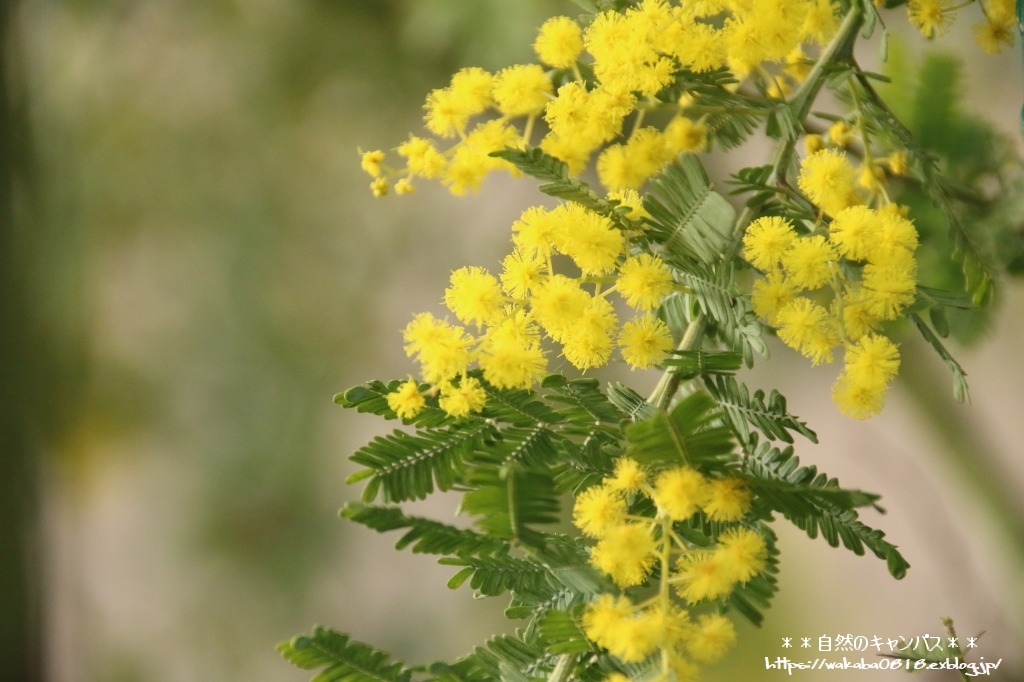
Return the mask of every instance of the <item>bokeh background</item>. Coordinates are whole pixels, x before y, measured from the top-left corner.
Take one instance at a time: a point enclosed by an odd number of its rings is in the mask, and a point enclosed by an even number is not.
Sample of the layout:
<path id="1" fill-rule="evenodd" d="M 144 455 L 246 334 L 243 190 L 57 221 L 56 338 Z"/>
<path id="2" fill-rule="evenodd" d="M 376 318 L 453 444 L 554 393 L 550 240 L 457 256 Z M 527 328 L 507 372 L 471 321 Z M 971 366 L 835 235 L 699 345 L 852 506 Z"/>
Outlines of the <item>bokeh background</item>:
<path id="1" fill-rule="evenodd" d="M 104 682 L 308 679 L 277 656 L 274 644 L 321 622 L 383 647 L 409 663 L 460 655 L 502 627 L 501 606 L 443 586 L 451 571 L 424 557 L 391 552 L 392 539 L 339 521 L 336 510 L 359 491 L 345 486 L 348 453 L 393 426 L 335 407 L 331 395 L 368 379 L 401 377 L 413 369 L 402 353 L 399 332 L 413 312 L 436 308 L 451 269 L 467 264 L 494 265 L 505 252 L 509 223 L 538 198 L 532 181 L 493 177 L 475 197 L 459 199 L 424 183 L 414 196 L 373 200 L 356 149 L 388 148 L 419 127 L 421 98 L 461 66 L 499 67 L 529 58 L 534 29 L 549 15 L 579 11 L 569 0 L 23 0 L 2 6 L 3 115 L 0 265 L 0 400 L 0 679 Z M 762 658 L 789 655 L 780 638 L 846 634 L 893 637 L 940 633 L 939 616 L 953 616 L 963 636 L 983 635 L 978 655 L 1005 661 L 995 679 L 1018 679 L 1024 659 L 1024 466 L 1020 430 L 1024 290 L 1010 281 L 1000 291 L 998 313 L 983 338 L 957 353 L 973 387 L 972 405 L 953 404 L 947 371 L 921 344 L 907 346 L 905 370 L 884 415 L 864 424 L 846 421 L 828 403 L 834 370 L 810 367 L 779 346 L 749 380 L 755 386 L 780 388 L 823 441 L 800 455 L 852 486 L 883 493 L 888 515 L 865 515 L 900 546 L 913 568 L 900 584 L 890 579 L 882 562 L 828 547 L 782 525 L 783 589 L 764 629 L 744 629 L 739 650 L 719 668 L 722 679 L 767 679 Z M 1018 138 L 1020 54 L 980 57 L 964 24 L 945 43 L 968 54 L 966 104 Z M 417 512 L 450 519 L 457 500 L 443 497 L 417 506 Z M 827 680 L 874 679 L 869 673 L 831 673 Z M 931 48 L 909 35 L 907 53 Z M 620 373 L 638 388 L 654 379 Z"/>

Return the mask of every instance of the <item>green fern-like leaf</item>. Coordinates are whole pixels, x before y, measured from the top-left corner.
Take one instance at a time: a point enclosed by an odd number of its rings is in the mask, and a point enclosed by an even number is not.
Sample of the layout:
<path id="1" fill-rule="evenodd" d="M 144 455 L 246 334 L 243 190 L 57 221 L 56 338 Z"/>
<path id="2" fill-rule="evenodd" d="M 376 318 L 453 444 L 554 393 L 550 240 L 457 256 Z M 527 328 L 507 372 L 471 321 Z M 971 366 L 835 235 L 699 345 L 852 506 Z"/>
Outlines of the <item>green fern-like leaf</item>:
<path id="1" fill-rule="evenodd" d="M 676 260 L 695 260 L 707 265 L 719 262 L 730 245 L 732 229 L 736 216 L 735 211 L 724 197 L 712 189 L 708 177 L 696 156 L 684 155 L 651 180 L 652 191 L 645 197 L 644 207 L 651 216 L 650 234 Z"/>
<path id="2" fill-rule="evenodd" d="M 879 496 L 861 491 L 841 489 L 838 480 L 817 471 L 814 466 L 801 466 L 790 445 L 781 450 L 766 443 L 759 443 L 753 434 L 747 449 L 750 456 L 745 460 L 746 478 L 758 504 L 778 512 L 813 539 L 820 534 L 833 547 L 843 546 L 861 556 L 868 548 L 878 557 L 886 561 L 889 572 L 897 579 L 904 577 L 909 566 L 896 547 L 887 541 L 883 532 L 868 526 L 859 520 L 856 508 L 875 504 Z"/>
<path id="3" fill-rule="evenodd" d="M 491 679 L 503 682 L 533 682 L 536 678 L 530 673 L 538 673 L 545 667 L 549 668 L 553 666 L 553 659 L 538 646 L 525 642 L 520 636 L 510 635 L 498 635 L 486 641 L 486 648 L 478 647 L 474 652 L 484 669 L 492 675 Z"/>
<path id="4" fill-rule="evenodd" d="M 495 428 L 483 420 L 472 420 L 461 426 L 444 429 L 420 429 L 415 436 L 398 430 L 385 437 L 377 437 L 351 455 L 351 460 L 367 468 L 357 472 L 346 480 L 351 483 L 367 480 L 367 485 L 363 492 L 363 501 L 372 502 L 381 491 L 385 502 L 397 502 L 424 498 L 435 489 L 448 490 L 459 480 L 464 469 L 464 462 L 473 452 L 482 448 L 484 443 L 495 436 Z"/>
<path id="5" fill-rule="evenodd" d="M 479 518 L 475 524 L 487 535 L 507 539 L 530 546 L 543 545 L 545 535 L 531 527 L 536 525 L 553 524 L 559 520 L 559 497 L 552 477 L 548 474 L 528 471 L 513 461 L 499 468 L 477 468 L 470 472 L 469 483 L 474 489 L 464 495 L 461 506 L 462 510 Z"/>
<path id="6" fill-rule="evenodd" d="M 574 202 L 610 219 L 621 228 L 628 229 L 633 227 L 625 216 L 626 210 L 620 209 L 617 201 L 609 200 L 594 192 L 586 182 L 569 174 L 568 165 L 537 147 L 529 147 L 525 149 L 508 148 L 491 153 L 491 155 L 509 161 L 524 173 L 545 182 L 538 187 L 540 191 L 550 196 Z"/>
<path id="7" fill-rule="evenodd" d="M 480 557 L 446 557 L 439 560 L 440 564 L 463 567 L 448 581 L 448 588 L 456 589 L 468 581 L 471 588 L 475 590 L 478 596 L 496 596 L 506 592 L 517 592 L 542 595 L 549 598 L 558 588 L 552 585 L 549 572 L 546 567 L 534 560 L 517 558 L 503 555 Z"/>
<path id="8" fill-rule="evenodd" d="M 650 403 L 641 395 L 634 390 L 620 383 L 616 383 L 608 386 L 608 397 L 611 402 L 632 421 L 639 421 L 653 416 L 658 409 Z"/>
<path id="9" fill-rule="evenodd" d="M 551 643 L 546 645 L 546 651 L 550 654 L 582 654 L 590 651 L 594 648 L 583 632 L 576 618 L 568 612 L 560 610 L 552 610 L 547 612 L 538 621 L 539 636 L 543 640 Z"/>
<path id="10" fill-rule="evenodd" d="M 312 635 L 298 635 L 290 640 L 277 644 L 277 651 L 293 665 L 306 670 L 321 670 L 311 682 L 409 682 L 412 672 L 401 663 L 390 661 L 388 654 L 363 643 L 351 641 L 347 635 L 319 626 L 313 629 Z"/>
<path id="11" fill-rule="evenodd" d="M 669 264 L 675 267 L 677 276 L 689 289 L 699 308 L 709 321 L 708 336 L 717 336 L 727 348 L 742 353 L 744 362 L 748 367 L 753 365 L 755 355 L 765 356 L 767 350 L 762 334 L 763 328 L 746 295 L 740 293 L 735 283 L 732 265 L 723 263 L 713 267 L 694 262 L 668 260 Z"/>
<path id="12" fill-rule="evenodd" d="M 532 426 L 539 423 L 548 424 L 558 424 L 565 418 L 558 414 L 547 404 L 537 399 L 537 393 L 531 390 L 521 389 L 499 389 L 485 382 L 482 382 L 488 397 L 482 417 L 517 426 Z"/>
<path id="13" fill-rule="evenodd" d="M 639 462 L 656 468 L 684 464 L 700 468 L 720 468 L 733 458 L 733 435 L 730 429 L 722 424 L 720 412 L 709 395 L 701 391 L 690 395 L 678 403 L 670 413 L 661 411 L 648 419 L 628 425 L 624 431 L 630 445 L 627 453 Z"/>
<path id="14" fill-rule="evenodd" d="M 752 425 L 770 439 L 778 439 L 788 443 L 793 443 L 792 431 L 800 434 L 817 444 L 817 436 L 806 424 L 788 412 L 785 397 L 774 389 L 767 397 L 762 390 L 757 390 L 751 395 L 747 387 L 731 376 L 718 375 L 714 377 L 705 377 L 705 384 L 709 392 L 728 415 L 740 442 L 748 442 L 750 435 L 748 424 Z"/>
<path id="15" fill-rule="evenodd" d="M 411 547 L 411 552 L 438 555 L 489 555 L 502 551 L 507 544 L 501 540 L 466 529 L 462 529 L 430 519 L 406 515 L 400 508 L 371 506 L 351 501 L 341 511 L 341 516 L 379 532 L 406 530 L 396 543 L 396 550 Z"/>
<path id="16" fill-rule="evenodd" d="M 553 374 L 546 377 L 542 382 L 542 387 L 552 392 L 547 396 L 547 400 L 560 406 L 556 410 L 558 414 L 570 423 L 588 426 L 595 423 L 616 424 L 626 417 L 601 391 L 597 380 L 585 378 L 570 380 L 561 375 Z"/>
<path id="17" fill-rule="evenodd" d="M 953 377 L 953 393 L 956 400 L 960 403 L 970 402 L 969 390 L 966 378 L 966 373 L 945 347 L 939 338 L 921 318 L 918 314 L 914 313 L 910 317 L 923 337 L 934 349 L 950 371 Z"/>

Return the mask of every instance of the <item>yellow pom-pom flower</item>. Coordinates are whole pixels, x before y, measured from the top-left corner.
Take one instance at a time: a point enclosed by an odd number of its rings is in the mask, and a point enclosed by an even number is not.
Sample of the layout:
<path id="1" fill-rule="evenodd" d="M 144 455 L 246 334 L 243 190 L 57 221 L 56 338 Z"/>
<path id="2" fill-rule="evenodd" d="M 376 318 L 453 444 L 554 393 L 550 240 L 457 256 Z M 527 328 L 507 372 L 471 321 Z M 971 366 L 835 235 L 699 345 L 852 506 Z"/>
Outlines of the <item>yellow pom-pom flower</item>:
<path id="1" fill-rule="evenodd" d="M 634 369 L 644 369 L 652 367 L 662 362 L 673 347 L 672 335 L 667 325 L 661 320 L 649 315 L 642 315 L 626 322 L 619 333 L 618 342 L 623 359 Z"/>
<path id="2" fill-rule="evenodd" d="M 541 114 L 553 93 L 552 83 L 542 66 L 534 64 L 510 66 L 495 74 L 492 94 L 495 104 L 504 116 L 526 116 Z"/>
<path id="3" fill-rule="evenodd" d="M 601 538 L 607 534 L 613 529 L 624 523 L 627 509 L 621 491 L 613 485 L 597 485 L 589 488 L 576 497 L 573 512 L 573 522 L 585 535 L 595 538 Z"/>
<path id="4" fill-rule="evenodd" d="M 832 349 L 839 343 L 840 339 L 836 323 L 826 310 L 807 298 L 799 297 L 780 310 L 777 317 L 779 325 L 778 336 L 787 345 L 811 359 L 814 364 L 832 361 Z"/>
<path id="5" fill-rule="evenodd" d="M 635 608 L 631 601 L 625 596 L 616 596 L 608 594 L 602 594 L 585 609 L 582 619 L 582 624 L 585 634 L 592 640 L 603 646 L 605 642 L 612 641 L 621 621 L 633 617 Z"/>
<path id="6" fill-rule="evenodd" d="M 735 628 L 730 620 L 720 614 L 711 613 L 702 615 L 695 625 L 692 633 L 687 640 L 686 647 L 688 652 L 694 659 L 703 663 L 708 663 L 721 659 L 736 640 Z"/>
<path id="7" fill-rule="evenodd" d="M 411 379 L 401 384 L 395 391 L 388 394 L 386 398 L 388 405 L 400 419 L 413 419 L 421 412 L 425 405 L 425 399 L 419 388 L 418 382 Z"/>
<path id="8" fill-rule="evenodd" d="M 723 571 L 735 581 L 742 583 L 749 581 L 752 577 L 764 569 L 767 552 L 766 544 L 762 536 L 751 529 L 741 527 L 728 530 L 719 537 L 718 545 L 713 554 L 720 560 Z"/>
<path id="9" fill-rule="evenodd" d="M 729 595 L 735 584 L 734 576 L 723 563 L 722 559 L 709 551 L 693 550 L 681 556 L 676 565 L 676 573 L 673 578 L 678 594 L 693 605 L 708 599 L 715 599 Z"/>
<path id="10" fill-rule="evenodd" d="M 599 275 L 608 273 L 613 269 L 623 248 L 623 235 L 615 228 L 611 220 L 574 202 L 568 202 L 560 205 L 551 212 L 551 217 L 557 225 L 554 237 L 554 244 L 560 252 L 569 256 L 585 275 Z"/>
<path id="11" fill-rule="evenodd" d="M 686 520 L 708 501 L 710 492 L 706 479 L 699 471 L 688 466 L 679 466 L 661 472 L 655 480 L 652 498 L 662 513 L 675 521 Z"/>
<path id="12" fill-rule="evenodd" d="M 708 482 L 709 492 L 708 499 L 701 507 L 711 520 L 725 522 L 738 521 L 750 510 L 752 495 L 742 479 L 731 477 L 712 479 Z"/>
<path id="13" fill-rule="evenodd" d="M 742 241 L 744 258 L 755 267 L 764 272 L 768 272 L 778 267 L 787 251 L 791 248 L 798 237 L 793 225 L 786 219 L 775 216 L 766 216 L 754 220 L 747 228 Z"/>
<path id="14" fill-rule="evenodd" d="M 855 189 L 857 183 L 856 172 L 844 153 L 829 147 L 816 152 L 803 159 L 798 180 L 798 185 L 808 198 L 828 214 L 833 215 L 853 204 L 857 203 Z"/>
<path id="15" fill-rule="evenodd" d="M 835 249 L 821 234 L 797 238 L 783 255 L 782 264 L 787 277 L 792 284 L 801 289 L 812 290 L 823 286 L 829 282 L 832 276 L 834 265 L 839 258 Z"/>
<path id="16" fill-rule="evenodd" d="M 516 249 L 502 260 L 503 269 L 500 275 L 502 290 L 512 298 L 520 300 L 526 299 L 544 280 L 546 273 L 546 262 L 538 258 L 527 254 L 519 249 Z"/>
<path id="17" fill-rule="evenodd" d="M 630 587 L 642 584 L 653 567 L 657 557 L 657 544 L 646 527 L 636 523 L 624 523 L 606 531 L 592 550 L 590 560 L 592 565 L 610 576 L 619 587 Z"/>
<path id="18" fill-rule="evenodd" d="M 461 417 L 481 411 L 487 402 L 487 394 L 479 380 L 473 377 L 463 376 L 458 384 L 450 382 L 441 384 L 439 403 L 440 407 L 453 417 Z"/>
<path id="19" fill-rule="evenodd" d="M 608 362 L 613 349 L 613 332 L 618 322 L 612 306 L 606 299 L 598 297 L 588 297 L 588 301 L 577 317 L 563 320 L 565 327 L 560 333 L 564 357 L 578 369 L 583 370 L 602 366 Z"/>
<path id="20" fill-rule="evenodd" d="M 583 49 L 582 31 L 579 25 L 569 17 L 559 16 L 548 19 L 541 27 L 533 46 L 536 53 L 541 61 L 555 68 L 564 69 L 572 68 Z"/>
<path id="21" fill-rule="evenodd" d="M 866 206 L 854 206 L 844 209 L 836 214 L 829 227 L 829 241 L 840 255 L 851 260 L 866 260 L 874 249 L 878 248 L 882 230 L 881 226 L 882 220 L 876 211 Z"/>
<path id="22" fill-rule="evenodd" d="M 635 460 L 629 457 L 620 457 L 616 462 L 612 476 L 606 479 L 606 485 L 614 490 L 630 493 L 638 491 L 647 485 L 648 477 L 647 471 Z"/>
<path id="23" fill-rule="evenodd" d="M 753 284 L 751 300 L 755 312 L 774 326 L 779 324 L 778 317 L 779 312 L 795 299 L 799 291 L 779 270 L 768 274 L 766 278 L 758 278 Z"/>
<path id="24" fill-rule="evenodd" d="M 670 270 L 663 260 L 651 254 L 645 253 L 628 258 L 620 266 L 616 289 L 631 307 L 641 310 L 650 310 L 658 306 L 665 297 L 673 291 L 675 284 Z"/>
<path id="25" fill-rule="evenodd" d="M 453 271 L 450 277 L 450 286 L 445 290 L 444 303 L 456 316 L 461 322 L 480 326 L 501 319 L 503 305 L 505 301 L 498 280 L 483 267 L 467 266 Z"/>
<path id="26" fill-rule="evenodd" d="M 922 35 L 928 38 L 939 37 L 947 33 L 952 24 L 957 7 L 952 0 L 910 0 L 907 6 L 908 16 L 911 23 L 918 28 Z"/>

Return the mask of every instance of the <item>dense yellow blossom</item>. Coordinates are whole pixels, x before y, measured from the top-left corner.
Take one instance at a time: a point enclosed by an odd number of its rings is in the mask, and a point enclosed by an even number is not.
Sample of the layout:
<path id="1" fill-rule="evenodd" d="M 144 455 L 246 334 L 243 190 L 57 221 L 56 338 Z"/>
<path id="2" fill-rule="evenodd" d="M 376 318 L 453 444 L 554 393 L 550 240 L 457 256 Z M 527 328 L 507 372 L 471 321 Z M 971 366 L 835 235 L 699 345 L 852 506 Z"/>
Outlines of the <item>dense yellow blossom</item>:
<path id="1" fill-rule="evenodd" d="M 751 492 L 740 478 L 730 477 L 713 479 L 708 481 L 709 494 L 702 508 L 711 520 L 726 522 L 738 521 L 749 511 L 752 498 Z"/>
<path id="2" fill-rule="evenodd" d="M 799 188 L 827 214 L 834 215 L 845 208 L 859 202 L 856 195 L 857 180 L 855 171 L 845 154 L 832 148 L 826 148 L 811 154 L 802 161 L 798 181 Z"/>
<path id="3" fill-rule="evenodd" d="M 620 267 L 616 289 L 631 307 L 641 310 L 651 310 L 661 303 L 665 296 L 672 292 L 675 285 L 671 271 L 664 261 L 652 254 L 644 253 L 625 260 Z"/>
<path id="4" fill-rule="evenodd" d="M 598 297 L 588 297 L 586 304 L 576 318 L 568 318 L 561 323 L 564 327 L 560 334 L 563 345 L 563 356 L 578 369 L 583 370 L 602 366 L 607 363 L 614 348 L 614 336 L 617 320 L 613 307 L 606 299 Z"/>
<path id="5" fill-rule="evenodd" d="M 679 466 L 662 472 L 655 480 L 652 498 L 660 511 L 673 520 L 682 521 L 687 519 L 708 501 L 710 492 L 707 486 L 707 482 L 700 472 L 688 466 Z"/>
<path id="6" fill-rule="evenodd" d="M 648 475 L 646 470 L 635 460 L 629 457 L 620 457 L 616 462 L 613 475 L 606 480 L 606 485 L 612 489 L 627 492 L 637 492 L 646 486 L 648 482 Z"/>
<path id="7" fill-rule="evenodd" d="M 482 410 L 487 401 L 487 394 L 479 380 L 473 377 L 463 376 L 458 383 L 448 382 L 441 384 L 439 404 L 448 414 L 454 417 L 462 417 Z"/>
<path id="8" fill-rule="evenodd" d="M 425 406 L 425 399 L 416 380 L 409 380 L 399 385 L 398 389 L 388 394 L 386 399 L 389 407 L 402 419 L 411 419 L 417 416 Z"/>
<path id="9" fill-rule="evenodd" d="M 628 321 L 623 325 L 618 337 L 618 344 L 624 360 L 634 369 L 644 369 L 652 367 L 662 362 L 673 347 L 672 335 L 667 325 L 661 320 L 649 315 L 641 315 Z"/>
<path id="10" fill-rule="evenodd" d="M 755 280 L 752 290 L 752 305 L 756 313 L 773 325 L 779 325 L 778 313 L 794 300 L 800 290 L 785 278 L 781 270 L 768 273 L 767 277 Z"/>
<path id="11" fill-rule="evenodd" d="M 551 82 L 544 69 L 535 63 L 508 67 L 495 74 L 492 94 L 495 104 L 501 113 L 507 116 L 530 116 L 542 113 L 553 92 Z"/>
<path id="12" fill-rule="evenodd" d="M 495 321 L 502 316 L 502 308 L 505 300 L 498 280 L 484 268 L 471 266 L 457 269 L 450 275 L 450 285 L 444 295 L 444 303 L 462 323 L 480 325 Z"/>
<path id="13" fill-rule="evenodd" d="M 786 276 L 794 286 L 807 290 L 814 290 L 830 282 L 838 256 L 832 244 L 821 235 L 813 235 L 796 238 L 782 256 L 782 263 Z"/>
<path id="14" fill-rule="evenodd" d="M 832 350 L 838 345 L 840 338 L 837 326 L 833 319 L 823 307 L 804 297 L 797 297 L 778 312 L 777 319 L 779 324 L 778 335 L 788 346 L 797 350 L 817 364 L 832 361 Z"/>
<path id="15" fill-rule="evenodd" d="M 724 572 L 736 582 L 744 583 L 763 570 L 767 553 L 766 543 L 761 535 L 754 531 L 743 527 L 738 527 L 726 531 L 718 538 L 718 546 L 715 550 L 714 554 L 721 562 Z"/>
<path id="16" fill-rule="evenodd" d="M 421 376 L 430 383 L 447 382 L 465 371 L 473 360 L 472 349 L 472 339 L 467 335 L 462 327 L 457 327 L 435 318 L 429 313 L 420 313 L 405 328 L 404 335 L 406 352 L 409 356 L 418 358 L 421 364 Z"/>
<path id="17" fill-rule="evenodd" d="M 909 0 L 907 6 L 908 16 L 912 24 L 916 26 L 925 37 L 931 38 L 944 35 L 949 29 L 953 22 L 955 12 L 957 8 L 953 0 Z"/>
<path id="18" fill-rule="evenodd" d="M 572 68 L 583 49 L 582 30 L 578 24 L 569 17 L 559 16 L 547 20 L 540 28 L 536 39 L 533 45 L 535 52 L 542 62 L 554 67 L 563 69 Z"/>
<path id="19" fill-rule="evenodd" d="M 585 535 L 596 538 L 602 537 L 625 521 L 626 505 L 620 489 L 610 485 L 599 485 L 590 487 L 576 497 L 573 512 L 573 522 Z"/>
<path id="20" fill-rule="evenodd" d="M 711 662 L 722 658 L 735 641 L 736 637 L 735 629 L 731 621 L 722 615 L 713 613 L 700 616 L 693 633 L 687 640 L 687 650 L 694 659 L 701 662 Z"/>
<path id="21" fill-rule="evenodd" d="M 623 237 L 609 219 L 573 202 L 568 202 L 560 205 L 551 212 L 551 218 L 555 223 L 553 242 L 558 251 L 570 257 L 585 275 L 598 275 L 610 272 L 614 267 L 623 248 Z"/>
<path id="22" fill-rule="evenodd" d="M 601 538 L 591 552 L 591 563 L 597 568 L 608 575 L 621 587 L 637 586 L 643 582 L 654 565 L 657 555 L 657 545 L 646 526 L 638 523 L 622 523 L 602 534 Z"/>
<path id="23" fill-rule="evenodd" d="M 757 268 L 766 272 L 778 267 L 782 261 L 783 257 L 797 239 L 797 235 L 791 223 L 784 218 L 775 216 L 767 216 L 756 219 L 748 226 L 743 239 L 743 255 L 745 259 Z"/>

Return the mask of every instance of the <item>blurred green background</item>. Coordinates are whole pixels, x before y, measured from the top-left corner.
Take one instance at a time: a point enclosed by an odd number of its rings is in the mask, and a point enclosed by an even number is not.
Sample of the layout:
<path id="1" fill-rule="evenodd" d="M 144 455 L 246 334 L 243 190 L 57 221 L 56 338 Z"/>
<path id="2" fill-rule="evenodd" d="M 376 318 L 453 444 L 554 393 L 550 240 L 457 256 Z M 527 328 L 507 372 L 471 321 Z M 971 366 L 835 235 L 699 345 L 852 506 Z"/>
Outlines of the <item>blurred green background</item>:
<path id="1" fill-rule="evenodd" d="M 478 197 L 462 201 L 424 184 L 412 198 L 372 199 L 356 149 L 388 148 L 419 127 L 422 96 L 463 65 L 492 68 L 527 59 L 535 29 L 548 15 L 578 12 L 569 0 L 65 0 L 25 0 L 4 5 L 3 236 L 0 243 L 3 421 L 0 662 L 9 680 L 306 680 L 275 655 L 274 643 L 323 622 L 415 662 L 463 653 L 499 627 L 501 604 L 473 603 L 465 590 L 450 595 L 443 585 L 450 572 L 427 558 L 391 553 L 392 540 L 338 521 L 337 508 L 358 493 L 344 486 L 348 453 L 390 425 L 344 413 L 330 402 L 334 393 L 371 378 L 400 377 L 413 369 L 402 355 L 399 331 L 413 312 L 437 305 L 451 269 L 466 264 L 493 265 L 504 252 L 508 225 L 536 196 L 529 181 L 490 180 Z M 826 445 L 803 455 L 848 484 L 885 493 L 890 517 L 868 518 L 904 548 L 914 568 L 904 585 L 891 583 L 882 564 L 784 533 L 784 591 L 775 618 L 725 669 L 760 680 L 763 656 L 785 655 L 778 637 L 845 633 L 893 636 L 938 632 L 938 616 L 953 614 L 966 632 L 988 630 L 986 659 L 1021 657 L 1021 556 L 1000 530 L 972 533 L 967 526 L 988 524 L 985 490 L 957 484 L 957 470 L 928 458 L 941 449 L 910 390 L 897 389 L 886 415 L 865 425 L 846 422 L 826 402 L 831 379 L 776 351 L 780 364 L 763 372 L 757 385 L 785 389 L 794 411 L 814 426 Z M 1010 286 L 991 342 L 965 354 L 976 401 L 963 419 L 973 434 L 960 449 L 984 446 L 1001 496 L 1024 490 L 1016 416 L 1024 412 L 1019 357 L 1021 294 Z M 1014 54 L 984 63 L 972 85 L 973 106 L 1016 122 L 1017 95 L 990 83 L 1019 67 Z M 918 384 L 948 391 L 942 365 L 925 361 Z M 424 503 L 423 512 L 449 517 L 453 500 Z"/>

